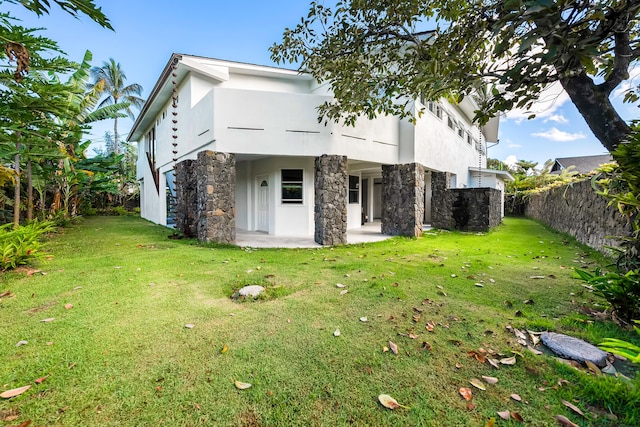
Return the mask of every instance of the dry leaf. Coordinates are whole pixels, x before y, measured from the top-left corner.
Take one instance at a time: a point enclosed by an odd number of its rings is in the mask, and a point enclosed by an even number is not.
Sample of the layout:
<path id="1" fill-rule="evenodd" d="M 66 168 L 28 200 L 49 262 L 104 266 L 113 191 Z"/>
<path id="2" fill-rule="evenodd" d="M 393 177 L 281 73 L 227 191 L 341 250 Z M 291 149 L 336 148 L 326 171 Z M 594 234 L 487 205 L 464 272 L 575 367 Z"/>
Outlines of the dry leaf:
<path id="1" fill-rule="evenodd" d="M 472 378 L 470 381 L 469 380 L 470 384 L 477 388 L 481 390 L 486 390 L 486 388 L 483 383 L 479 380 L 475 378 Z"/>
<path id="2" fill-rule="evenodd" d="M 417 339 L 418 337 L 419 336 L 413 333 L 409 333 L 408 336 L 411 339 Z"/>
<path id="3" fill-rule="evenodd" d="M 562 415 L 556 415 L 555 418 L 561 426 L 566 427 L 579 427 L 579 426 L 571 421 L 566 417 Z"/>
<path id="4" fill-rule="evenodd" d="M 394 343 L 391 341 L 389 341 L 389 346 L 392 352 L 396 355 L 398 354 L 398 346 Z"/>
<path id="5" fill-rule="evenodd" d="M 359 320 L 362 322 L 367 322 L 368 320 L 368 319 L 365 315 L 364 317 L 360 317 Z"/>
<path id="6" fill-rule="evenodd" d="M 193 324 L 185 324 L 185 328 L 190 329 L 194 328 L 195 325 Z"/>
<path id="7" fill-rule="evenodd" d="M 464 399 L 468 401 L 471 401 L 473 397 L 472 390 L 469 388 L 463 387 L 459 389 L 459 392 Z"/>
<path id="8" fill-rule="evenodd" d="M 481 363 L 485 363 L 486 360 L 485 356 L 479 353 L 475 353 L 474 356 L 477 361 Z"/>
<path id="9" fill-rule="evenodd" d="M 68 303 L 66 304 L 65 304 L 64 308 L 68 310 L 73 308 L 73 305 L 69 303 Z"/>
<path id="10" fill-rule="evenodd" d="M 458 362 L 455 364 L 455 367 L 458 369 L 460 369 L 464 366 Z"/>
<path id="11" fill-rule="evenodd" d="M 521 396 L 518 396 L 520 395 L 513 393 L 515 394 L 511 394 L 510 398 L 518 402 L 521 402 L 522 400 Z"/>
<path id="12" fill-rule="evenodd" d="M 435 323 L 432 321 L 431 321 L 427 323 L 426 327 L 427 331 L 432 332 L 434 332 L 433 331 L 435 327 Z"/>
<path id="13" fill-rule="evenodd" d="M 47 318 L 40 321 L 46 323 L 51 322 L 55 320 L 55 318 Z"/>
<path id="14" fill-rule="evenodd" d="M 506 365 L 515 365 L 516 363 L 516 358 L 517 357 L 513 356 L 512 357 L 500 359 L 500 363 Z"/>
<path id="15" fill-rule="evenodd" d="M 419 322 L 421 315 L 418 313 L 417 313 L 413 315 L 413 321 L 417 323 L 418 322 Z"/>
<path id="16" fill-rule="evenodd" d="M 385 394 L 382 394 L 378 396 L 378 398 L 379 402 L 385 407 L 392 410 L 401 407 L 406 409 L 410 409 L 407 407 L 399 404 L 395 399 L 390 396 Z"/>
<path id="17" fill-rule="evenodd" d="M 35 380 L 35 383 L 38 384 L 42 384 L 49 376 L 50 375 L 45 375 L 47 376 L 41 377 Z"/>
<path id="18" fill-rule="evenodd" d="M 432 346 L 429 342 L 423 341 L 421 348 L 421 350 L 425 350 L 430 351 L 432 350 Z"/>
<path id="19" fill-rule="evenodd" d="M 498 383 L 498 378 L 494 377 L 484 376 L 482 376 L 482 378 L 485 382 L 489 384 L 494 385 Z"/>
<path id="20" fill-rule="evenodd" d="M 484 427 L 494 427 L 496 421 L 497 420 L 493 417 L 486 422 Z"/>
<path id="21" fill-rule="evenodd" d="M 521 415 L 517 412 L 511 412 L 511 417 L 516 420 L 520 422 L 524 422 L 524 420 Z"/>
<path id="22" fill-rule="evenodd" d="M 487 360 L 491 366 L 492 366 L 497 369 L 499 369 L 499 361 L 496 359 L 488 358 Z"/>
<path id="23" fill-rule="evenodd" d="M 28 420 L 14 427 L 28 427 L 32 422 L 32 420 Z"/>
<path id="24" fill-rule="evenodd" d="M 6 391 L 0 394 L 0 398 L 8 399 L 19 395 L 31 388 L 31 385 L 27 385 L 25 386 L 9 390 Z"/>
<path id="25" fill-rule="evenodd" d="M 473 402 L 469 401 L 466 404 L 467 410 L 471 411 L 475 409 L 475 404 Z"/>
<path id="26" fill-rule="evenodd" d="M 349 290 L 345 289 L 341 291 L 340 294 L 340 295 L 344 295 L 348 293 L 348 291 Z"/>
<path id="27" fill-rule="evenodd" d="M 228 346 L 226 345 L 224 345 L 221 350 L 221 354 L 223 354 L 227 352 L 228 350 Z"/>
<path id="28" fill-rule="evenodd" d="M 595 364 L 588 360 L 585 360 L 585 363 L 589 369 L 591 371 L 597 375 L 602 375 L 602 373 L 601 371 Z"/>
<path id="29" fill-rule="evenodd" d="M 565 400 L 560 401 L 567 407 L 569 408 L 578 414 L 584 417 L 585 416 L 583 412 L 576 406 L 573 404 Z"/>
<path id="30" fill-rule="evenodd" d="M 388 352 L 389 350 L 390 349 L 386 346 L 383 346 L 382 351 L 384 352 Z"/>
<path id="31" fill-rule="evenodd" d="M 511 414 L 509 410 L 506 410 L 502 412 L 497 412 L 498 416 L 503 419 L 505 420 L 509 420 L 511 418 Z"/>
<path id="32" fill-rule="evenodd" d="M 241 390 L 242 390 L 250 388 L 252 385 L 253 384 L 241 382 L 237 380 L 235 382 L 236 389 L 237 388 Z"/>

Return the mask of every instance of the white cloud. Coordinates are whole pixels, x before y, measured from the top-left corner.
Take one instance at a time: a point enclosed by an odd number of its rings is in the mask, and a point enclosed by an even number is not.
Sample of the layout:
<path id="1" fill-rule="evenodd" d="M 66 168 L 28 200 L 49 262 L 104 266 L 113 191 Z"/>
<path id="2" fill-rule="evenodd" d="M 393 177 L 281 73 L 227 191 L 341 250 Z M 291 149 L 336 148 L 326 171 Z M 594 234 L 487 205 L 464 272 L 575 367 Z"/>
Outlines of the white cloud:
<path id="1" fill-rule="evenodd" d="M 509 155 L 503 162 L 511 167 L 515 167 L 515 166 L 518 161 L 517 157 L 514 155 Z"/>
<path id="2" fill-rule="evenodd" d="M 536 118 L 547 118 L 550 120 L 555 120 L 550 117 L 554 117 L 558 118 L 563 116 L 556 114 L 557 110 L 570 99 L 568 95 L 564 90 L 559 82 L 556 82 L 551 84 L 541 92 L 539 99 L 534 103 L 530 109 L 514 109 L 506 113 L 506 119 L 514 120 L 516 123 L 520 123 L 524 120 L 527 120 L 530 115 L 535 114 Z"/>
<path id="3" fill-rule="evenodd" d="M 561 124 L 566 124 L 569 122 L 568 119 L 561 114 L 555 114 L 550 116 L 546 119 L 543 121 L 546 123 L 550 121 Z"/>
<path id="4" fill-rule="evenodd" d="M 523 146 L 519 144 L 515 144 L 511 143 L 513 144 L 508 144 L 507 148 L 520 148 Z"/>
<path id="5" fill-rule="evenodd" d="M 585 139 L 586 135 L 582 132 L 572 133 L 565 132 L 554 127 L 549 130 L 545 132 L 541 132 L 533 133 L 532 136 L 535 136 L 548 139 L 554 141 L 558 141 L 562 142 L 573 141 L 580 139 Z"/>
<path id="6" fill-rule="evenodd" d="M 622 100 L 627 91 L 634 89 L 638 85 L 638 81 L 637 81 L 640 76 L 640 66 L 634 66 L 629 69 L 629 78 L 621 83 L 614 91 L 612 95 L 612 99 L 618 99 Z"/>

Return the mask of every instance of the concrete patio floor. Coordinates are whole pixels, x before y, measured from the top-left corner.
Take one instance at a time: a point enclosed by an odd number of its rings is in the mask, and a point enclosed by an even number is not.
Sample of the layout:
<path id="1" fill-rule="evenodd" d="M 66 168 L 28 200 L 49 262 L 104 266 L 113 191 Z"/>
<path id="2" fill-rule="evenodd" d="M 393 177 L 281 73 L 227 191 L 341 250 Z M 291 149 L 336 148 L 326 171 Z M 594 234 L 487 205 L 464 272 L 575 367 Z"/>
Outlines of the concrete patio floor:
<path id="1" fill-rule="evenodd" d="M 264 248 L 320 248 L 322 246 L 315 242 L 313 237 L 298 237 L 274 236 L 261 232 L 236 229 L 236 245 L 241 247 Z M 381 225 L 380 221 L 375 221 L 371 223 L 367 223 L 360 228 L 347 230 L 347 243 L 352 244 L 374 242 L 385 240 L 391 238 L 392 236 L 381 234 Z"/>

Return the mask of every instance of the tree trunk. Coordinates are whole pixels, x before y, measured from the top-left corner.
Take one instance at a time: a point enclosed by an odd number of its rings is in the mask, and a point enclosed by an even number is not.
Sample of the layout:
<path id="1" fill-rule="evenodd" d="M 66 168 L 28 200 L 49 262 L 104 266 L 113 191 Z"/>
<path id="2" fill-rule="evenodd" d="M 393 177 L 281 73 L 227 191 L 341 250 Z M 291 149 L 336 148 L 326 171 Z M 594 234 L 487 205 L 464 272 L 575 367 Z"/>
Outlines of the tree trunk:
<path id="1" fill-rule="evenodd" d="M 599 89 L 588 76 L 583 73 L 576 76 L 564 78 L 560 80 L 563 87 L 594 134 L 607 150 L 610 152 L 614 151 L 618 145 L 625 140 L 631 131 L 630 127 L 619 115 L 612 105 L 608 95 L 599 90 Z"/>
<path id="2" fill-rule="evenodd" d="M 27 185 L 27 220 L 32 222 L 33 218 L 34 203 L 33 194 L 33 185 L 32 168 L 32 164 L 30 158 L 27 162 L 27 180 L 28 178 Z"/>
<path id="3" fill-rule="evenodd" d="M 14 228 L 18 228 L 20 220 L 20 188 L 21 184 L 20 179 L 20 156 L 19 152 L 20 148 L 20 143 L 16 143 L 16 147 L 17 151 L 15 155 L 14 162 L 15 179 L 14 196 Z"/>
<path id="4" fill-rule="evenodd" d="M 119 153 L 118 133 L 117 123 L 118 124 L 117 118 L 114 118 L 114 152 L 117 156 Z"/>

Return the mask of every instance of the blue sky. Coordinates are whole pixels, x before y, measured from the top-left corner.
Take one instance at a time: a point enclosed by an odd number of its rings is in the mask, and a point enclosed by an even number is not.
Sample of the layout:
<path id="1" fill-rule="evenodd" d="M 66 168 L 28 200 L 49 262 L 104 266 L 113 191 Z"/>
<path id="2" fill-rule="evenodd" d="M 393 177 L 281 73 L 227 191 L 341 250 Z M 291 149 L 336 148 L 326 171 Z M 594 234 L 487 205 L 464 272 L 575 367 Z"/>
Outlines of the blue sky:
<path id="1" fill-rule="evenodd" d="M 148 95 L 172 53 L 176 52 L 265 65 L 273 65 L 268 50 L 273 43 L 280 41 L 284 28 L 295 26 L 308 11 L 308 0 L 284 0 L 228 2 L 205 0 L 182 0 L 178 2 L 165 0 L 95 0 L 113 24 L 115 32 L 104 29 L 85 17 L 76 19 L 57 10 L 50 15 L 38 18 L 20 8 L 2 6 L 5 11 L 8 7 L 28 27 L 44 27 L 43 35 L 55 40 L 71 59 L 79 61 L 87 49 L 93 52 L 94 65 L 99 65 L 111 57 L 121 64 L 126 73 L 128 83 L 140 83 L 144 87 L 143 97 Z M 489 149 L 489 157 L 505 160 L 532 160 L 541 163 L 550 158 L 600 154 L 607 152 L 593 135 L 580 115 L 565 94 L 554 88 L 546 98 L 547 103 L 538 109 L 538 118 L 527 121 L 528 114 L 516 111 L 501 120 L 499 144 Z M 95 125 L 91 137 L 100 143 L 106 130 L 112 129 L 112 124 L 106 122 Z M 639 118 L 637 106 L 621 105 L 620 110 L 625 119 Z M 132 124 L 130 120 L 122 119 L 119 123 L 120 134 L 126 133 Z"/>

